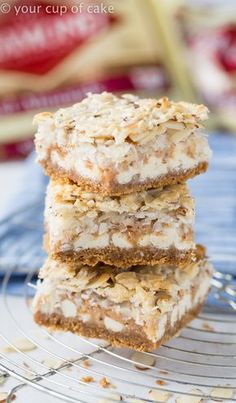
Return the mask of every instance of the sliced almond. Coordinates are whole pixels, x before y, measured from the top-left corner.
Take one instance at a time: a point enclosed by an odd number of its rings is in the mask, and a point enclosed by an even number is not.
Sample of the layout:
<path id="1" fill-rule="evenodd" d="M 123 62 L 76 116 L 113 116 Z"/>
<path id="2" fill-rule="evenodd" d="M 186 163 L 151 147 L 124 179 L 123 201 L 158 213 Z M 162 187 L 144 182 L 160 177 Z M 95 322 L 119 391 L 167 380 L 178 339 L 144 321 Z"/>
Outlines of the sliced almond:
<path id="1" fill-rule="evenodd" d="M 158 402 L 168 402 L 169 398 L 172 396 L 171 393 L 163 391 L 153 390 L 151 390 L 148 392 L 151 399 Z"/>
<path id="2" fill-rule="evenodd" d="M 186 129 L 179 131 L 180 130 L 173 131 L 173 133 L 171 135 L 171 140 L 174 142 L 179 143 L 177 142 L 185 140 L 190 134 L 191 132 L 191 129 Z"/>
<path id="3" fill-rule="evenodd" d="M 174 120 L 170 120 L 165 123 L 162 125 L 169 129 L 180 130 L 181 130 L 185 129 L 185 125 L 181 122 L 173 121 Z"/>
<path id="4" fill-rule="evenodd" d="M 63 361 L 62 360 L 58 360 L 49 358 L 44 360 L 43 359 L 42 364 L 43 364 L 52 369 L 56 369 L 60 367 L 63 363 Z"/>
<path id="5" fill-rule="evenodd" d="M 122 399 L 120 395 L 115 394 L 111 394 L 106 398 L 104 398 L 100 400 L 99 399 L 99 403 L 111 403 L 115 401 L 121 401 Z"/>
<path id="6" fill-rule="evenodd" d="M 145 401 L 137 398 L 135 398 L 127 401 L 130 403 L 145 403 Z"/>
<path id="7" fill-rule="evenodd" d="M 34 379 L 36 375 L 32 373 L 29 371 L 25 371 L 24 375 L 25 375 L 26 378 L 30 380 Z"/>
<path id="8" fill-rule="evenodd" d="M 20 350 L 22 352 L 31 351 L 37 348 L 37 346 L 29 340 L 27 339 L 19 339 L 12 342 L 13 346 L 9 345 L 4 347 L 3 351 L 9 353 L 13 352 L 17 352 L 16 349 Z"/>
<path id="9" fill-rule="evenodd" d="M 220 387 L 217 387 L 211 390 L 210 396 L 216 398 L 228 398 L 228 399 L 232 398 L 234 393 L 233 389 Z"/>
<path id="10" fill-rule="evenodd" d="M 175 401 L 177 402 L 175 403 L 198 403 L 203 402 L 203 398 L 198 396 L 180 395 L 182 396 L 177 397 Z M 194 389 L 189 392 L 189 393 L 201 395 L 203 396 L 204 394 L 201 390 L 197 389 Z"/>
<path id="11" fill-rule="evenodd" d="M 135 272 L 131 272 L 131 271 L 129 272 L 122 272 L 116 275 L 115 280 L 130 290 L 136 289 L 135 288 L 135 287 L 139 282 Z"/>
<path id="12" fill-rule="evenodd" d="M 135 352 L 131 355 L 131 359 L 135 362 L 135 367 L 140 370 L 147 370 L 151 368 L 148 368 L 155 365 L 155 358 L 152 356 L 145 353 L 139 352 Z"/>
<path id="13" fill-rule="evenodd" d="M 107 281 L 108 281 L 110 277 L 110 273 L 108 272 L 106 273 L 102 273 L 94 279 L 92 279 L 89 283 L 89 288 L 96 288 L 100 287 L 105 286 L 107 285 Z"/>
<path id="14" fill-rule="evenodd" d="M 121 303 L 130 299 L 131 293 L 129 290 L 120 284 L 116 283 L 114 287 L 110 288 L 110 287 L 105 288 L 104 291 L 105 295 L 112 301 L 116 303 Z"/>

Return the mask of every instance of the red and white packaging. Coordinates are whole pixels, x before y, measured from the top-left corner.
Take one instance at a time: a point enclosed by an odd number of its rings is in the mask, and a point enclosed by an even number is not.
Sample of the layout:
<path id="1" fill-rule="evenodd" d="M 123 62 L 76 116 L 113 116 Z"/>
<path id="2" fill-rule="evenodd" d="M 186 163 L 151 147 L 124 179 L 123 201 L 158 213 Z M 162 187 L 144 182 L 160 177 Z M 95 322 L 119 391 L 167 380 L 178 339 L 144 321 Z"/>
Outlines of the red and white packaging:
<path id="1" fill-rule="evenodd" d="M 36 2 L 32 0 L 25 2 L 13 0 L 9 5 L 9 9 L 0 10 L 0 159 L 27 154 L 32 146 L 32 116 L 42 110 L 53 110 L 80 101 L 87 92 L 111 91 L 116 92 L 146 92 L 155 96 L 162 95 L 170 88 L 170 82 L 161 53 L 161 46 L 154 42 L 149 29 L 150 21 L 145 17 L 143 1 L 137 0 L 135 9 L 132 0 L 118 2 L 114 0 L 81 2 L 83 7 L 79 8 L 80 1 L 75 2 L 69 1 L 59 2 L 51 0 Z"/>
<path id="2" fill-rule="evenodd" d="M 215 126 L 235 131 L 236 127 L 235 113 L 236 107 L 236 6 L 235 1 L 230 1 L 226 2 L 220 1 L 202 1 L 189 3 L 179 11 L 179 17 L 180 25 L 187 48 L 187 60 L 195 86 L 202 98 L 203 102 L 207 104 L 214 116 Z"/>

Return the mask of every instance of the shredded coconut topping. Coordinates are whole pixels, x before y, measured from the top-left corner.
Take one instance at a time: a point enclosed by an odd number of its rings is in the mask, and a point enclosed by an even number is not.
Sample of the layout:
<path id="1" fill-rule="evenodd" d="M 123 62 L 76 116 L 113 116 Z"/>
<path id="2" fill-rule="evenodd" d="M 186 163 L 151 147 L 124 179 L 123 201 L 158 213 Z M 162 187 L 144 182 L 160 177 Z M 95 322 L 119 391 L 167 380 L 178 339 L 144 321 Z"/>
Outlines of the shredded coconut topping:
<path id="1" fill-rule="evenodd" d="M 66 265 L 50 259 L 47 260 L 40 272 L 40 278 L 58 283 L 60 284 L 60 288 L 72 292 L 79 292 L 87 290 L 102 296 L 115 303 L 120 303 L 132 301 L 136 304 L 144 305 L 150 308 L 155 306 L 158 300 L 158 305 L 165 309 L 179 292 L 189 287 L 189 285 L 199 274 L 201 270 L 211 273 L 211 267 L 204 256 L 204 249 L 199 246 L 197 252 L 197 261 L 191 263 L 182 268 L 167 266 L 160 267 L 156 266 L 138 266 L 129 271 L 122 271 L 117 274 L 112 267 L 101 264 L 96 267 L 82 266 L 75 266 L 74 271 L 69 271 Z"/>
<path id="2" fill-rule="evenodd" d="M 56 129 L 63 129 L 66 134 L 70 135 L 70 141 L 76 145 L 78 141 L 95 142 L 102 142 L 106 143 L 112 140 L 119 144 L 126 142 L 141 143 L 148 141 L 153 137 L 163 133 L 168 129 L 181 131 L 201 127 L 200 122 L 208 119 L 208 109 L 203 105 L 198 105 L 185 102 L 172 102 L 168 98 L 154 99 L 142 99 L 137 96 L 126 94 L 119 97 L 108 92 L 104 92 L 100 94 L 93 94 L 89 93 L 85 99 L 78 103 L 68 108 L 60 109 L 54 114 L 44 112 L 35 116 L 34 122 L 38 124 L 48 121 L 52 123 Z M 71 132 L 76 135 L 71 137 Z"/>
<path id="3" fill-rule="evenodd" d="M 190 195 L 186 184 L 174 185 L 163 188 L 155 189 L 139 192 L 135 192 L 131 194 L 113 197 L 103 196 L 97 193 L 91 193 L 84 190 L 80 187 L 76 185 L 67 183 L 60 184 L 59 182 L 51 180 L 48 189 L 48 193 L 51 199 L 52 198 L 54 203 L 70 204 L 75 206 L 81 214 L 94 210 L 106 212 L 117 212 L 121 213 L 126 212 L 147 211 L 168 209 L 169 210 L 175 210 L 181 207 L 189 209 L 194 209 L 194 202 Z"/>

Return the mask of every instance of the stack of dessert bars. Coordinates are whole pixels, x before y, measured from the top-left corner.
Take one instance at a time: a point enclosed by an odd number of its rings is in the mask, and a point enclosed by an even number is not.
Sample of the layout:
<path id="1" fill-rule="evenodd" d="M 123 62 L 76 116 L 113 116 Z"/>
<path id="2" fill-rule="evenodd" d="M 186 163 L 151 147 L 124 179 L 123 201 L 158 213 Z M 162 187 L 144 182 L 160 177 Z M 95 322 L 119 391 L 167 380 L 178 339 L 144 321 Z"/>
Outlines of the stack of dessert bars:
<path id="1" fill-rule="evenodd" d="M 204 247 L 195 245 L 193 232 L 194 216 L 194 203 L 185 181 L 206 170 L 211 154 L 201 123 L 207 119 L 207 108 L 202 105 L 196 105 L 183 102 L 172 102 L 167 99 L 143 99 L 129 94 L 118 97 L 110 93 L 90 94 L 81 102 L 54 113 L 41 113 L 34 118 L 38 126 L 36 137 L 36 148 L 39 162 L 50 177 L 46 198 L 45 217 L 45 246 L 49 256 L 40 272 L 37 292 L 33 304 L 35 322 L 48 328 L 69 331 L 88 337 L 102 338 L 114 345 L 146 351 L 153 350 L 178 332 L 185 325 L 198 314 L 209 291 L 212 273 L 212 268 L 205 255 Z"/>

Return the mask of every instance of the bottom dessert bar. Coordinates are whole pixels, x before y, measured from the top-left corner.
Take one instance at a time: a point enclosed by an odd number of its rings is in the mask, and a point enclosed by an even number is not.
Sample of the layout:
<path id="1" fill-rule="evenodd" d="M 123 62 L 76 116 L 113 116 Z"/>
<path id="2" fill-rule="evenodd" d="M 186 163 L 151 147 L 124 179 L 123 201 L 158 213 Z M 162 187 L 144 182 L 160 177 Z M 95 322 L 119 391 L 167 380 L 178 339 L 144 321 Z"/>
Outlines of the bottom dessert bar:
<path id="1" fill-rule="evenodd" d="M 81 267 L 75 267 L 74 273 L 67 270 L 67 266 L 52 260 L 48 259 L 40 273 L 41 280 L 34 302 L 34 317 L 36 322 L 53 330 L 62 330 L 74 332 L 86 337 L 101 338 L 109 341 L 112 345 L 131 348 L 142 351 L 154 350 L 177 333 L 191 320 L 199 313 L 209 290 L 212 274 L 212 268 L 205 256 L 203 248 L 199 247 L 196 261 L 180 269 L 173 266 L 154 267 L 146 266 L 140 266 L 132 267 L 129 271 L 119 272 L 108 266 L 101 266 L 94 268 L 85 266 Z"/>

